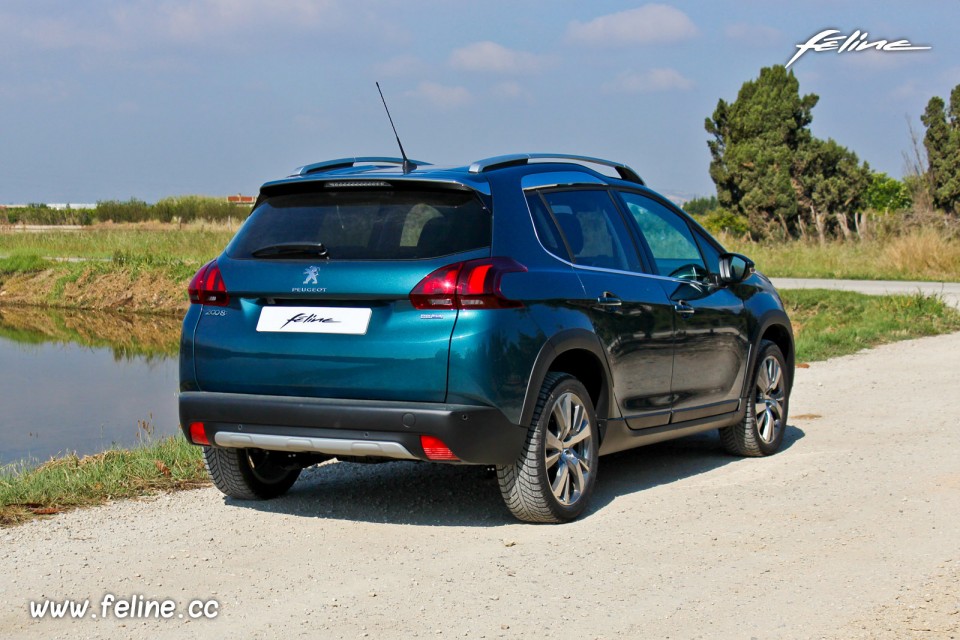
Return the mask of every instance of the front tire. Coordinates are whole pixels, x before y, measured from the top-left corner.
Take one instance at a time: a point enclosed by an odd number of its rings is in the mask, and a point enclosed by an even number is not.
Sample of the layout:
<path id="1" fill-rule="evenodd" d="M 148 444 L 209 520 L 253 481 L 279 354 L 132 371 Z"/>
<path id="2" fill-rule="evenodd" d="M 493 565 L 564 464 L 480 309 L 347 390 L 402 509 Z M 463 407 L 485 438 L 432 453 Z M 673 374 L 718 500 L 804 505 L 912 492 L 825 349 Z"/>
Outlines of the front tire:
<path id="1" fill-rule="evenodd" d="M 760 457 L 770 455 L 778 451 L 781 446 L 787 423 L 790 384 L 785 359 L 779 347 L 773 342 L 765 340 L 761 342 L 744 417 L 739 424 L 720 429 L 721 442 L 728 453 L 741 456 Z"/>
<path id="2" fill-rule="evenodd" d="M 203 450 L 206 467 L 215 486 L 224 494 L 233 498 L 247 500 L 259 500 L 275 498 L 287 492 L 297 480 L 301 472 L 300 468 L 288 468 L 284 463 L 285 453 L 264 450 L 205 446 Z"/>
<path id="3" fill-rule="evenodd" d="M 559 523 L 575 519 L 584 511 L 592 494 L 596 480 L 599 441 L 596 415 L 591 398 L 582 383 L 571 375 L 551 372 L 545 377 L 523 451 L 514 464 L 497 466 L 498 483 L 506 505 L 514 516 L 521 520 L 530 522 Z"/>

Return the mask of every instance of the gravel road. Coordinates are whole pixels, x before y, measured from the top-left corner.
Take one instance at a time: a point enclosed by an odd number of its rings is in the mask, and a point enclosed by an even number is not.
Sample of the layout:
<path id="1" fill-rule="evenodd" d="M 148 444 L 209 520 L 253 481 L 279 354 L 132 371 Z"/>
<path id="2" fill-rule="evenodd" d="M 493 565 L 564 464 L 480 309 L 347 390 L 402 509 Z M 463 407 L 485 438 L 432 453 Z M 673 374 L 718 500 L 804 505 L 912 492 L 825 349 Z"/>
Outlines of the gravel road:
<path id="1" fill-rule="evenodd" d="M 817 288 L 852 291 L 874 295 L 897 294 L 914 294 L 919 292 L 928 295 L 936 295 L 942 297 L 944 301 L 956 307 L 960 307 L 960 283 L 954 282 L 887 281 L 828 279 L 774 278 L 772 280 L 777 289 L 806 289 Z"/>
<path id="2" fill-rule="evenodd" d="M 785 451 L 767 459 L 736 459 L 721 454 L 715 433 L 602 458 L 594 506 L 580 521 L 559 527 L 515 523 L 502 507 L 494 479 L 482 469 L 396 462 L 379 465 L 328 464 L 308 471 L 289 496 L 267 503 L 238 503 L 206 489 L 75 512 L 0 532 L 0 636 L 7 638 L 184 638 L 207 637 L 266 638 L 454 638 L 960 638 L 960 333 L 891 345 L 798 370 Z M 215 619 L 129 620 L 99 615 L 103 594 L 175 600 L 181 613 L 192 599 L 219 601 Z M 29 601 L 90 598 L 93 607 L 82 620 L 30 619 Z"/>

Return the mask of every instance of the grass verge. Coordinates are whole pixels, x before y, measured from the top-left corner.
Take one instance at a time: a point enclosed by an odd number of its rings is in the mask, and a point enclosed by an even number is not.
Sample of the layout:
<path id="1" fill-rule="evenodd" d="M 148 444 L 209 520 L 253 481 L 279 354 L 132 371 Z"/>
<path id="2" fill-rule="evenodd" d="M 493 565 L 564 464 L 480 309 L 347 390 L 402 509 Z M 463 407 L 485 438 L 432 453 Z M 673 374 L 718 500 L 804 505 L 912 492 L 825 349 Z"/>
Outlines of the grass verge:
<path id="1" fill-rule="evenodd" d="M 133 449 L 112 449 L 99 454 L 81 457 L 74 455 L 53 459 L 33 469 L 23 469 L 13 465 L 0 470 L 0 526 L 9 526 L 21 523 L 40 515 L 50 515 L 82 507 L 99 505 L 115 499 L 132 498 L 169 491 L 196 488 L 210 484 L 203 464 L 201 449 L 188 443 L 179 435 L 164 438 Z"/>
<path id="2" fill-rule="evenodd" d="M 798 362 L 816 361 L 852 353 L 882 344 L 903 340 L 960 331 L 960 312 L 937 297 L 920 294 L 873 296 L 853 292 L 816 289 L 786 290 L 780 292 L 794 329 Z"/>
<path id="3" fill-rule="evenodd" d="M 80 231 L 47 231 L 36 233 L 0 233 L 0 255 L 29 254 L 58 258 L 114 259 L 118 255 L 134 260 L 141 260 L 145 262 L 175 260 L 199 265 L 220 254 L 235 233 L 235 227 L 184 225 L 149 225 L 121 225 L 86 228 Z"/>
<path id="4" fill-rule="evenodd" d="M 771 277 L 785 277 L 875 280 L 960 281 L 960 240 L 944 238 L 933 230 L 920 230 L 910 234 L 889 239 L 858 242 L 830 242 L 824 245 L 795 241 L 783 243 L 754 243 L 722 235 L 721 240 L 729 250 L 743 253 L 755 261 L 759 270 Z"/>

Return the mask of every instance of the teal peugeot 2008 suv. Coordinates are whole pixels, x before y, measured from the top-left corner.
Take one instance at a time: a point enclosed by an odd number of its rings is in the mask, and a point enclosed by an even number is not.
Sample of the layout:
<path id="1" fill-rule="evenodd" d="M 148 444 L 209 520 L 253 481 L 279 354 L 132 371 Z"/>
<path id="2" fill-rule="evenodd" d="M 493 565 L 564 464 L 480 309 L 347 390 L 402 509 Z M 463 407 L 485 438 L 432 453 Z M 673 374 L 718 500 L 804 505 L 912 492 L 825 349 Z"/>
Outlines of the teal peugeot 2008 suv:
<path id="1" fill-rule="evenodd" d="M 784 436 L 794 365 L 793 331 L 776 290 L 746 257 L 726 252 L 700 225 L 666 199 L 646 187 L 635 171 L 618 162 L 560 154 L 517 154 L 446 169 L 394 158 L 348 158 L 308 165 L 289 177 L 264 184 L 251 214 L 221 255 L 200 269 L 189 286 L 191 304 L 184 320 L 180 354 L 180 418 L 185 437 L 202 448 L 212 481 L 226 495 L 241 499 L 267 499 L 288 491 L 304 467 L 332 458 L 347 461 L 397 459 L 494 466 L 506 506 L 518 519 L 559 523 L 576 518 L 585 510 L 597 479 L 599 455 L 717 428 L 724 448 L 737 455 L 762 456 L 776 452 Z"/>

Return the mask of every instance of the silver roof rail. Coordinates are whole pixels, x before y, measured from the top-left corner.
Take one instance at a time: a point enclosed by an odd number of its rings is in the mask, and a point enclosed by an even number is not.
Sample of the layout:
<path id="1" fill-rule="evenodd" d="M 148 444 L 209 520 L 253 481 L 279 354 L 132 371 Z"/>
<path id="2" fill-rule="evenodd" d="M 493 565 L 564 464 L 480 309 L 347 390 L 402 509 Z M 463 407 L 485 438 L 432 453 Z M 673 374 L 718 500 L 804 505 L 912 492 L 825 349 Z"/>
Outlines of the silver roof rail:
<path id="1" fill-rule="evenodd" d="M 567 154 L 539 153 L 531 153 L 527 154 L 515 154 L 498 156 L 476 161 L 469 166 L 469 173 L 480 173 L 499 168 L 528 164 L 530 160 L 543 160 L 572 161 L 578 164 L 589 164 L 600 165 L 614 168 L 621 179 L 642 185 L 646 184 L 641 177 L 631 168 L 625 164 L 592 157 Z"/>
<path id="2" fill-rule="evenodd" d="M 404 165 L 404 159 L 393 157 L 354 157 L 352 158 L 344 158 L 331 160 L 307 165 L 297 168 L 292 176 L 304 176 L 310 174 L 331 171 L 336 169 L 347 168 L 362 164 L 372 163 L 377 164 Z M 430 165 L 430 163 L 414 160 L 408 160 L 414 167 L 421 166 Z"/>

